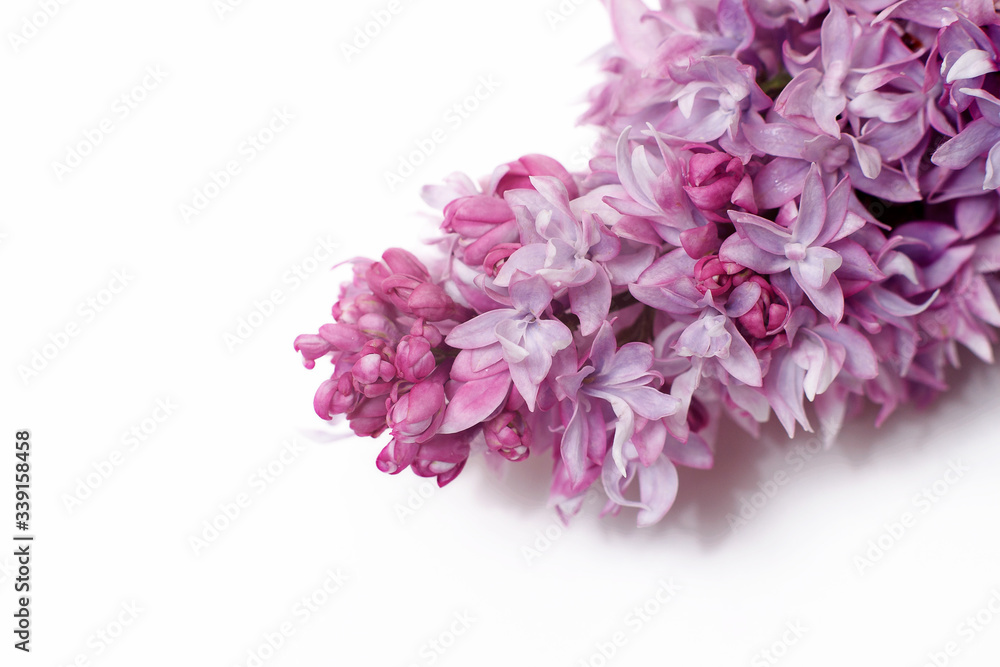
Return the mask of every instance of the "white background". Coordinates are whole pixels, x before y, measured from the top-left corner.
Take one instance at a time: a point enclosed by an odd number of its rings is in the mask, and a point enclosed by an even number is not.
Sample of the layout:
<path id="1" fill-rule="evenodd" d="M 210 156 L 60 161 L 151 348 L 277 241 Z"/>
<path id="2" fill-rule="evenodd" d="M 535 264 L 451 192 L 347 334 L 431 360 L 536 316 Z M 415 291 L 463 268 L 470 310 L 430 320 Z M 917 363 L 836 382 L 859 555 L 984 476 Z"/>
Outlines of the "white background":
<path id="1" fill-rule="evenodd" d="M 548 153 L 580 169 L 591 134 L 573 126 L 585 91 L 599 76 L 584 60 L 611 38 L 603 10 L 595 0 L 562 3 L 564 21 L 553 24 L 557 0 L 403 0 L 389 24 L 349 61 L 342 49 L 386 2 L 248 1 L 221 16 L 212 0 L 68 2 L 32 34 L 39 2 L 8 0 L 1 11 L 0 306 L 4 318 L 0 380 L 1 539 L 12 546 L 14 431 L 31 428 L 33 477 L 32 653 L 13 650 L 13 546 L 0 549 L 2 665 L 620 665 L 922 665 L 953 640 L 953 657 L 938 656 L 938 664 L 988 665 L 1000 654 L 1000 596 L 999 371 L 968 359 L 950 394 L 927 411 L 903 409 L 878 431 L 866 414 L 831 451 L 800 455 L 774 430 L 759 444 L 730 429 L 721 440 L 714 471 L 682 471 L 678 504 L 659 527 L 637 531 L 632 514 L 600 520 L 595 502 L 566 530 L 546 506 L 549 461 L 541 455 L 510 470 L 503 480 L 476 461 L 444 491 L 410 474 L 386 477 L 373 466 L 381 444 L 338 434 L 311 412 L 312 393 L 323 377 L 302 367 L 291 341 L 326 322 L 343 271 L 327 271 L 339 258 L 380 253 L 388 244 L 414 248 L 435 232 L 418 188 L 458 169 L 477 177 L 527 152 Z M 383 177 L 438 126 L 447 138 L 404 184 L 390 192 Z M 232 159 L 241 169 L 203 211 L 186 221 L 180 210 Z M 447 123 L 444 114 L 490 76 L 501 85 L 462 124 Z M 55 167 L 106 118 L 112 130 L 69 174 Z M 277 290 L 281 300 L 238 346 L 225 337 Z M 276 108 L 295 118 L 251 159 L 245 141 L 268 126 Z M 969 471 L 938 484 L 933 503 L 914 498 L 946 475 L 954 461 Z M 726 518 L 753 500 L 759 508 L 737 531 Z M 166 77 L 131 93 L 157 66 Z M 335 258 L 319 250 L 327 237 L 341 244 Z M 234 520 L 224 517 L 243 493 L 248 501 Z M 965 619 L 983 609 L 984 626 L 975 632 Z M 131 429 L 146 430 L 139 442 L 124 439 Z M 262 484 L 259 468 L 279 472 Z M 135 106 L 124 118 L 122 94 Z M 893 528 L 906 511 L 912 525 Z M 15 47 L 9 35 L 32 35 Z"/>

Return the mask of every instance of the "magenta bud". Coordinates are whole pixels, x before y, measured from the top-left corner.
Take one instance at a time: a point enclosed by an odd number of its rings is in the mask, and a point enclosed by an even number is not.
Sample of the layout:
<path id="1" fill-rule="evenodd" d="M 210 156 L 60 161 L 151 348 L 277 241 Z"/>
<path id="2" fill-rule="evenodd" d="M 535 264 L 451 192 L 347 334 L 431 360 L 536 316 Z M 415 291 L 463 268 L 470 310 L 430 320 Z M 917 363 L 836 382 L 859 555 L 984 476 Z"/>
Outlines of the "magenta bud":
<path id="1" fill-rule="evenodd" d="M 470 452 L 470 447 L 466 438 L 460 435 L 438 435 L 422 444 L 412 464 L 412 468 L 415 474 L 424 477 L 436 477 L 438 485 L 442 487 L 455 479 L 464 467 Z"/>
<path id="2" fill-rule="evenodd" d="M 376 465 L 380 471 L 390 474 L 397 474 L 409 466 L 412 462 L 419 448 L 419 444 L 412 442 L 402 442 L 393 438 L 381 451 L 376 460 Z"/>
<path id="3" fill-rule="evenodd" d="M 382 355 L 376 353 L 372 353 L 361 357 L 353 366 L 352 373 L 355 379 L 362 384 L 373 384 L 381 382 L 388 382 L 394 379 L 396 370 L 394 365 L 384 359 Z"/>
<path id="4" fill-rule="evenodd" d="M 297 337 L 294 342 L 294 349 L 303 355 L 303 362 L 306 367 L 311 369 L 315 367 L 315 360 L 322 357 L 331 352 L 333 348 L 331 344 L 322 337 L 314 334 L 304 334 Z"/>
<path id="5" fill-rule="evenodd" d="M 789 309 L 787 305 L 780 303 L 772 303 L 768 308 L 768 333 L 771 334 L 784 326 L 789 314 Z"/>
<path id="6" fill-rule="evenodd" d="M 517 250 L 522 246 L 518 243 L 506 243 L 497 245 L 486 254 L 483 263 L 483 267 L 486 273 L 491 277 L 496 277 L 502 267 L 508 258 Z"/>
<path id="7" fill-rule="evenodd" d="M 710 415 L 702 402 L 697 397 L 692 397 L 688 410 L 687 419 L 690 430 L 695 433 L 699 432 L 707 426 L 710 420 Z"/>
<path id="8" fill-rule="evenodd" d="M 367 339 L 357 328 L 349 324 L 335 323 L 321 325 L 318 335 L 328 342 L 335 349 L 347 352 L 355 352 L 361 349 Z"/>
<path id="9" fill-rule="evenodd" d="M 516 223 L 512 221 L 497 226 L 469 244 L 458 249 L 459 256 L 465 263 L 471 266 L 476 266 L 482 264 L 489 253 L 497 246 L 518 241 L 519 235 Z"/>
<path id="10" fill-rule="evenodd" d="M 445 399 L 443 383 L 434 381 L 423 381 L 415 385 L 392 405 L 388 413 L 387 423 L 396 439 L 417 442 L 421 442 L 434 435 L 443 418 Z"/>
<path id="11" fill-rule="evenodd" d="M 783 327 L 787 318 L 789 310 L 786 304 L 774 300 L 779 297 L 769 282 L 762 276 L 754 274 L 746 278 L 746 282 L 753 282 L 761 287 L 761 294 L 756 304 L 747 312 L 738 318 L 738 321 L 752 337 L 762 339 L 772 335 Z"/>
<path id="12" fill-rule="evenodd" d="M 448 231 L 455 232 L 465 239 L 477 239 L 501 224 L 515 222 L 515 216 L 509 205 L 501 198 L 485 195 L 474 195 L 457 199 L 449 203 L 444 210 L 444 221 L 442 226 Z"/>
<path id="13" fill-rule="evenodd" d="M 501 195 L 509 189 L 533 189 L 530 180 L 530 176 L 551 176 L 559 179 L 566 188 L 570 199 L 576 199 L 579 195 L 579 189 L 569 172 L 558 161 L 543 155 L 532 154 L 524 156 L 515 162 L 508 163 L 509 170 L 499 181 L 497 187 L 497 194 Z"/>
<path id="14" fill-rule="evenodd" d="M 332 379 L 323 382 L 318 388 L 314 396 L 313 406 L 316 413 L 319 417 L 325 420 L 331 420 L 333 412 L 331 408 L 331 404 L 332 398 L 337 386 L 337 382 Z"/>
<path id="15" fill-rule="evenodd" d="M 424 283 L 420 280 L 411 276 L 399 274 L 388 277 L 380 283 L 380 289 L 385 298 L 398 308 L 407 311 L 407 302 L 413 292 Z"/>
<path id="16" fill-rule="evenodd" d="M 415 383 L 421 381 L 431 374 L 437 365 L 433 352 L 433 347 L 427 339 L 420 336 L 408 335 L 402 338 L 396 349 L 395 367 L 400 377 L 406 381 Z"/>
<path id="17" fill-rule="evenodd" d="M 483 431 L 487 445 L 491 450 L 512 461 L 520 461 L 528 458 L 531 439 L 531 434 L 523 417 L 518 412 L 502 412 L 501 414 L 485 423 Z"/>
<path id="18" fill-rule="evenodd" d="M 765 318 L 763 305 L 758 301 L 750 310 L 738 318 L 738 321 L 752 337 L 759 338 L 764 338 L 767 334 L 767 328 Z"/>
<path id="19" fill-rule="evenodd" d="M 694 259 L 698 259 L 707 255 L 716 255 L 721 247 L 722 241 L 719 237 L 717 228 L 714 223 L 710 222 L 705 225 L 682 231 L 680 235 L 681 244 L 687 254 Z"/>
<path id="20" fill-rule="evenodd" d="M 428 323 L 422 318 L 418 318 L 411 327 L 409 333 L 413 336 L 425 337 L 432 347 L 437 347 L 443 342 L 444 337 L 438 329 L 433 325 Z"/>
<path id="21" fill-rule="evenodd" d="M 406 302 L 406 309 L 418 317 L 433 321 L 439 321 L 447 319 L 456 313 L 456 304 L 444 291 L 441 287 L 432 283 L 423 283 L 413 290 Z"/>
<path id="22" fill-rule="evenodd" d="M 369 288 L 374 294 L 382 294 L 382 282 L 393 274 L 385 264 L 379 262 L 375 262 L 368 267 L 365 274 L 365 278 Z"/>
<path id="23" fill-rule="evenodd" d="M 733 194 L 743 179 L 743 165 L 740 160 L 725 153 L 715 152 L 694 154 L 691 158 L 688 173 L 688 182 L 683 188 L 697 208 L 703 211 L 715 212 L 728 206 L 733 198 Z"/>
<path id="24" fill-rule="evenodd" d="M 337 380 L 335 389 L 330 399 L 330 412 L 334 414 L 348 414 L 357 406 L 362 397 L 355 389 L 350 373 L 343 373 Z"/>
<path id="25" fill-rule="evenodd" d="M 391 248 L 383 253 L 382 259 L 388 267 L 392 274 L 401 274 L 411 276 L 425 281 L 430 279 L 430 275 L 423 263 L 410 252 L 400 248 Z"/>
<path id="26" fill-rule="evenodd" d="M 729 290 L 732 285 L 732 278 L 727 271 L 725 266 L 716 255 L 709 255 L 699 259 L 694 268 L 694 275 L 699 290 L 703 293 L 707 291 L 716 296 L 720 296 Z"/>
<path id="27" fill-rule="evenodd" d="M 377 437 L 386 430 L 386 401 L 382 398 L 369 398 L 361 401 L 355 407 L 347 416 L 350 427 L 357 435 L 364 437 Z"/>

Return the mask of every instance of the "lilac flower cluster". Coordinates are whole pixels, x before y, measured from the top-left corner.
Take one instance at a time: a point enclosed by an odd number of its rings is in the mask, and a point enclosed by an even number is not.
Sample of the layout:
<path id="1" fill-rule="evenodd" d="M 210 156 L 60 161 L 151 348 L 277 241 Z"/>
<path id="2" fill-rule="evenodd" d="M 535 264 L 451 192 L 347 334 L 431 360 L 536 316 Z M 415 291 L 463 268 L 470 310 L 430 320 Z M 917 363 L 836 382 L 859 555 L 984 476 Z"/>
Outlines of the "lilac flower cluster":
<path id="1" fill-rule="evenodd" d="M 459 174 L 425 191 L 427 202 L 443 211 L 442 259 L 433 271 L 404 249 L 388 250 L 380 261 L 358 260 L 333 310 L 333 322 L 295 340 L 308 368 L 328 357 L 334 371 L 315 394 L 315 410 L 324 420 L 343 413 L 357 435 L 392 436 L 375 461 L 382 471 L 435 477 L 442 486 L 456 477 L 473 451 L 514 462 L 547 450 L 553 457 L 551 500 L 565 518 L 579 510 L 586 490 L 597 483 L 607 495 L 607 513 L 637 507 L 639 526 L 655 523 L 669 510 L 677 493 L 677 466 L 710 468 L 720 419 L 726 416 L 755 437 L 772 413 L 791 436 L 818 423 L 828 440 L 868 401 L 879 405 L 878 424 L 902 403 L 924 404 L 946 388 L 945 369 L 958 364 L 959 345 L 991 363 L 1000 320 L 1000 65 L 1000 19 L 991 0 L 664 0 L 655 11 L 638 0 L 606 0 L 617 40 L 605 53 L 606 82 L 593 91 L 585 121 L 600 128 L 601 137 L 587 173 L 572 174 L 553 159 L 533 154 L 502 166 L 479 184 Z"/>

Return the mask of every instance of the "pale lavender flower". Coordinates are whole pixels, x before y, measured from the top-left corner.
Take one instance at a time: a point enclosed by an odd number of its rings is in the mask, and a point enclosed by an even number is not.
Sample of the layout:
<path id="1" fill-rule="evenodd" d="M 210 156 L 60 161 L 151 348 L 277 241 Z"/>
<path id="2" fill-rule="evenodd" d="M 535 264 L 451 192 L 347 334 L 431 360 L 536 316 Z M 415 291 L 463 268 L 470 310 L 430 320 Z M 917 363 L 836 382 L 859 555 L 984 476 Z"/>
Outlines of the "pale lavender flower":
<path id="1" fill-rule="evenodd" d="M 786 204 L 779 219 L 784 225 L 747 213 L 734 212 L 730 214 L 740 234 L 729 237 L 722 245 L 719 253 L 721 259 L 743 265 L 761 274 L 777 274 L 787 270 L 819 311 L 836 323 L 842 319 L 844 310 L 844 296 L 835 273 L 844 263 L 846 254 L 848 261 L 857 257 L 857 270 L 870 272 L 871 280 L 882 278 L 866 253 L 847 253 L 854 248 L 848 239 L 841 253 L 831 246 L 856 229 L 852 224 L 845 227 L 848 217 L 849 180 L 842 181 L 827 195 L 817 167 L 813 167 L 806 179 L 800 205 Z"/>
<path id="2" fill-rule="evenodd" d="M 885 164 L 878 148 L 867 143 L 868 137 L 857 138 L 845 133 L 836 139 L 816 131 L 798 128 L 788 122 L 764 123 L 745 124 L 744 131 L 748 141 L 755 149 L 775 157 L 759 171 L 754 180 L 754 194 L 761 209 L 778 208 L 800 195 L 811 166 L 817 165 L 828 179 L 838 181 L 846 176 L 850 178 L 852 187 L 892 202 L 919 201 L 921 197 L 919 190 L 899 168 Z"/>
<path id="3" fill-rule="evenodd" d="M 517 214 L 523 245 L 508 257 L 492 282 L 498 287 L 509 287 L 523 276 L 538 276 L 546 282 L 554 295 L 568 294 L 572 312 L 579 316 L 585 336 L 594 333 L 607 316 L 612 294 L 612 282 L 604 265 L 617 257 L 621 248 L 621 241 L 591 213 L 584 213 L 581 221 L 573 210 L 564 185 L 554 177 L 531 177 L 534 190 L 512 190 L 506 196 Z"/>
<path id="4" fill-rule="evenodd" d="M 891 31 L 887 25 L 872 27 L 862 22 L 858 17 L 849 15 L 841 4 L 833 1 L 821 27 L 819 53 L 800 54 L 787 50 L 785 62 L 794 77 L 773 103 L 775 112 L 807 129 L 816 129 L 834 138 L 839 138 L 842 130 L 838 118 L 847 108 L 848 102 L 859 94 L 873 90 L 880 81 L 880 70 L 898 70 L 917 58 Z"/>
<path id="5" fill-rule="evenodd" d="M 685 68 L 676 68 L 672 73 L 672 79 L 682 86 L 670 99 L 678 105 L 655 127 L 661 132 L 692 142 L 704 143 L 719 140 L 720 146 L 732 154 L 748 158 L 751 153 L 739 129 L 747 114 L 767 109 L 772 103 L 756 83 L 754 69 L 730 56 L 706 56 L 693 61 Z"/>
<path id="6" fill-rule="evenodd" d="M 489 311 L 454 327 L 444 340 L 452 348 L 467 350 L 498 347 L 503 359 L 507 362 L 511 378 L 531 411 L 534 407 L 540 384 L 546 377 L 552 364 L 552 358 L 557 352 L 570 346 L 573 341 L 571 331 L 560 321 L 542 317 L 552 300 L 552 290 L 541 276 L 533 276 L 514 283 L 510 286 L 511 307 Z"/>
<path id="7" fill-rule="evenodd" d="M 965 89 L 969 95 L 977 98 L 976 105 L 982 115 L 965 126 L 959 134 L 942 145 L 934 154 L 932 158 L 934 164 L 948 169 L 957 170 L 967 167 L 976 158 L 986 154 L 985 173 L 982 185 L 983 190 L 995 190 L 1000 187 L 1000 100 L 984 90 Z"/>
<path id="8" fill-rule="evenodd" d="M 610 406 L 617 420 L 611 452 L 611 457 L 621 474 L 626 474 L 623 450 L 625 444 L 634 435 L 636 415 L 652 420 L 660 419 L 674 413 L 680 403 L 677 399 L 656 389 L 650 383 L 659 379 L 657 374 L 651 371 L 654 359 L 652 347 L 644 343 L 628 343 L 618 349 L 611 326 L 605 323 L 595 337 L 585 365 L 576 373 L 560 377 L 559 382 L 568 396 L 575 397 L 573 411 L 565 429 L 560 447 L 561 455 L 567 466 L 571 479 L 577 480 L 584 473 L 586 456 L 596 454 L 599 460 L 604 459 L 601 441 L 605 439 L 604 417 L 601 413 L 603 402 Z"/>
<path id="9" fill-rule="evenodd" d="M 762 370 L 758 358 L 736 325 L 736 319 L 753 310 L 761 295 L 761 287 L 752 281 L 742 284 L 727 297 L 714 297 L 711 291 L 702 292 L 691 276 L 695 262 L 680 248 L 660 258 L 630 288 L 632 295 L 641 302 L 671 315 L 677 319 L 678 334 L 672 348 L 679 357 L 691 357 L 700 374 L 705 364 L 720 367 L 716 376 L 730 376 L 743 383 L 753 386 L 761 386 Z M 697 380 L 689 387 L 692 392 L 698 385 Z"/>
<path id="10" fill-rule="evenodd" d="M 791 20 L 801 24 L 807 23 L 811 17 L 821 12 L 826 5 L 825 0 L 746 0 L 753 19 L 762 26 L 768 28 L 781 28 Z"/>
<path id="11" fill-rule="evenodd" d="M 609 498 L 607 511 L 616 512 L 621 506 L 638 508 L 637 525 L 643 527 L 657 523 L 669 510 L 675 501 L 678 489 L 678 476 L 676 468 L 668 457 L 661 455 L 648 465 L 642 464 L 634 447 L 630 444 L 622 456 L 628 461 L 618 464 L 610 458 L 606 459 L 603 465 L 601 477 L 603 487 Z M 637 479 L 639 487 L 639 501 L 628 499 L 625 494 L 629 486 Z"/>
<path id="12" fill-rule="evenodd" d="M 996 21 L 996 10 L 992 0 L 901 0 L 884 9 L 876 18 L 875 23 L 890 19 L 905 20 L 933 28 L 944 28 L 959 18 L 969 17 L 976 25 L 985 25 Z"/>
<path id="13" fill-rule="evenodd" d="M 615 227 L 615 232 L 652 243 L 658 238 L 676 246 L 681 244 L 681 233 L 705 224 L 706 220 L 691 200 L 685 189 L 684 167 L 682 159 L 655 134 L 657 151 L 652 155 L 642 143 L 630 150 L 629 135 L 631 128 L 626 128 L 619 137 L 616 147 L 616 169 L 621 183 L 619 195 L 609 194 L 605 196 L 605 202 L 624 216 Z"/>

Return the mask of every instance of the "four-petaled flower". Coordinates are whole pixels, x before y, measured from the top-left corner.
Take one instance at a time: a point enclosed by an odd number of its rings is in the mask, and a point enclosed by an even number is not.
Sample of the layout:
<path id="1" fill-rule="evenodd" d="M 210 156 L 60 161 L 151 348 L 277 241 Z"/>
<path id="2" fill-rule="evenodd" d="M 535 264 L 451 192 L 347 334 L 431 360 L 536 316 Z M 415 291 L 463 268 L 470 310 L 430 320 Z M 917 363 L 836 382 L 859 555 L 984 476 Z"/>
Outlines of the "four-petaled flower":
<path id="1" fill-rule="evenodd" d="M 848 212 L 848 202 L 851 195 L 848 178 L 840 182 L 828 196 L 822 182 L 818 167 L 814 166 L 806 178 L 800 204 L 792 202 L 781 208 L 777 223 L 749 213 L 733 211 L 730 215 L 739 233 L 726 239 L 718 253 L 722 260 L 736 263 L 762 274 L 776 274 L 788 270 L 816 308 L 833 322 L 840 322 L 844 313 L 844 296 L 839 282 L 834 274 L 844 263 L 842 255 L 827 245 L 842 239 Z"/>

